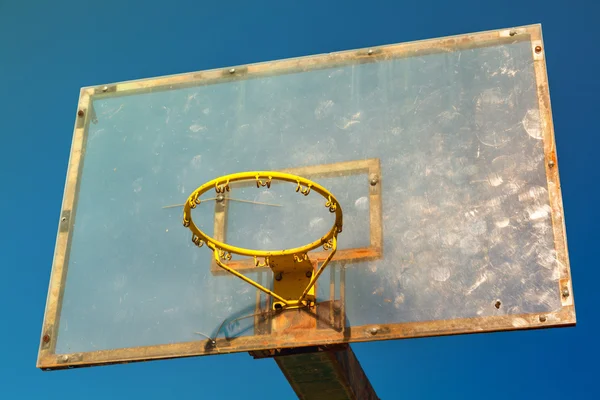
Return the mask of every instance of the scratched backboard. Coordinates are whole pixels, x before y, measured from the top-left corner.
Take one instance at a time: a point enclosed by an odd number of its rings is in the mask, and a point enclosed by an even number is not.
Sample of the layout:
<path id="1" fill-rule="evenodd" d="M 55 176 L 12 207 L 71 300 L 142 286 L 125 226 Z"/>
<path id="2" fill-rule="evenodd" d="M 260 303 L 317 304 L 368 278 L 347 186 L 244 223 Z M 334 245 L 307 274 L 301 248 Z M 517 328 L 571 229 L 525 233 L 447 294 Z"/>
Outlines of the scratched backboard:
<path id="1" fill-rule="evenodd" d="M 51 369 L 199 355 L 402 338 L 574 325 L 575 315 L 543 45 L 539 25 L 467 35 L 85 88 L 81 90 L 37 367 Z M 225 174 L 262 170 L 282 171 L 306 177 L 326 187 L 338 198 L 345 218 L 335 258 L 317 282 L 315 307 L 273 313 L 271 298 L 214 264 L 212 253 L 191 243 L 189 230 L 182 226 L 182 206 L 191 192 L 204 183 Z M 316 192 L 303 197 L 287 182 L 259 188 L 252 183 L 233 185 L 223 198 L 210 191 L 193 213 L 194 221 L 209 234 L 235 245 L 271 251 L 310 243 L 326 233 L 334 219 Z M 231 260 L 232 267 L 268 288 L 273 288 L 274 273 L 239 255 Z M 323 259 L 323 250 L 310 255 L 317 266 Z"/>

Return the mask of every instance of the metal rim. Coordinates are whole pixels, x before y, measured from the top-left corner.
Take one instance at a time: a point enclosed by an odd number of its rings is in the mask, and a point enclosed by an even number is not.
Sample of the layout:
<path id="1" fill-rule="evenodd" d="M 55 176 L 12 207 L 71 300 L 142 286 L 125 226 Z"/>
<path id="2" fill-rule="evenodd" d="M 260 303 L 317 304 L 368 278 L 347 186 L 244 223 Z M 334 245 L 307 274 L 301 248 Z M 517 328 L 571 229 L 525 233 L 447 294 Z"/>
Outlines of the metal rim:
<path id="1" fill-rule="evenodd" d="M 192 240 L 196 245 L 201 246 L 205 243 L 210 248 L 215 251 L 221 251 L 231 254 L 259 257 L 268 257 L 290 255 L 308 252 L 325 244 L 335 236 L 342 231 L 343 220 L 341 207 L 335 196 L 322 186 L 317 183 L 302 177 L 286 173 L 271 171 L 260 171 L 258 172 L 244 172 L 231 174 L 219 177 L 207 182 L 191 193 L 184 205 L 183 216 L 183 225 L 192 231 Z M 335 213 L 335 221 L 328 233 L 312 243 L 296 248 L 280 250 L 255 250 L 233 246 L 215 239 L 209 236 L 196 226 L 191 215 L 191 210 L 201 203 L 200 196 L 213 188 L 218 195 L 230 191 L 230 183 L 242 181 L 255 180 L 257 187 L 265 187 L 269 188 L 273 179 L 297 184 L 296 191 L 306 196 L 312 191 L 319 193 L 326 201 L 325 206 L 329 208 L 330 212 Z"/>

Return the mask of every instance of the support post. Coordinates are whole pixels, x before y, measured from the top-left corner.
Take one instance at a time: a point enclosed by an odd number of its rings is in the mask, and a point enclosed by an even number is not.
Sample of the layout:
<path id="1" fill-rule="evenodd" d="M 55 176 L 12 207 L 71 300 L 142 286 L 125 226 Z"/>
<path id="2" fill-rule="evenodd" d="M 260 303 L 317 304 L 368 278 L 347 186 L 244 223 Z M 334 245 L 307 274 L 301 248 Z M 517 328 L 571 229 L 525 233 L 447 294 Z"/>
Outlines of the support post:
<path id="1" fill-rule="evenodd" d="M 275 350 L 264 352 L 249 353 L 256 358 L 272 357 L 275 361 L 299 398 L 305 400 L 379 400 L 366 374 L 363 370 L 356 356 L 349 345 L 338 345 L 340 346 L 314 347 Z"/>

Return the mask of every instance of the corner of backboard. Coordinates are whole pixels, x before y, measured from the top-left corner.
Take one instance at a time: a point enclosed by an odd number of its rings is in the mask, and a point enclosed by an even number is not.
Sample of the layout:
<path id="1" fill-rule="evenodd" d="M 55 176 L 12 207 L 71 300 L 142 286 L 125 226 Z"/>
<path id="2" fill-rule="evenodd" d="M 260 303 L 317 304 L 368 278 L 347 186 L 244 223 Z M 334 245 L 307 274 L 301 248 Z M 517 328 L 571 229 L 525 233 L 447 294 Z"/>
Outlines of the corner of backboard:
<path id="1" fill-rule="evenodd" d="M 43 371 L 48 371 L 53 369 L 56 365 L 55 359 L 56 357 L 47 350 L 40 349 L 38 355 L 36 364 L 36 368 L 37 368 Z"/>
<path id="2" fill-rule="evenodd" d="M 558 311 L 547 316 L 548 320 L 550 326 L 555 326 L 572 327 L 576 326 L 576 313 L 574 305 L 570 305 L 568 306 L 564 306 Z M 541 319 L 540 320 L 542 322 L 546 322 Z"/>
<path id="3" fill-rule="evenodd" d="M 88 121 L 93 123 L 97 123 L 97 118 L 94 109 L 93 105 L 92 98 L 95 94 L 94 89 L 89 87 L 84 87 L 80 89 L 80 94 L 77 107 L 75 129 L 84 129 Z"/>
<path id="4" fill-rule="evenodd" d="M 85 86 L 80 88 L 80 96 L 84 96 L 83 95 L 92 91 L 92 87 Z"/>
<path id="5" fill-rule="evenodd" d="M 541 23 L 536 23 L 538 24 L 532 24 L 525 27 L 525 28 L 527 32 L 530 36 L 532 41 L 542 40 L 542 27 Z"/>
<path id="6" fill-rule="evenodd" d="M 566 321 L 565 321 L 567 325 L 574 326 L 576 325 L 577 321 L 575 308 L 576 307 L 572 306 L 568 308 L 566 312 L 567 314 Z"/>

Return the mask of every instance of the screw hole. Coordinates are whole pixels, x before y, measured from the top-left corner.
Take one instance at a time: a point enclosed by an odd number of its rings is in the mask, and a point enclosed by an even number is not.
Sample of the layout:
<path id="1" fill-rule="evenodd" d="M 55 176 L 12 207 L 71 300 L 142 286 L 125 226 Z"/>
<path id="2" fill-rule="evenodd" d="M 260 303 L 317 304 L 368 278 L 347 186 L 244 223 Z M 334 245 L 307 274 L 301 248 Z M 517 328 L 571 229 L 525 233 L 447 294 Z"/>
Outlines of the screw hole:
<path id="1" fill-rule="evenodd" d="M 275 280 L 280 281 L 282 278 L 282 273 L 280 272 L 276 274 L 275 279 Z"/>
<path id="2" fill-rule="evenodd" d="M 499 301 L 496 301 L 494 305 L 496 309 L 500 309 L 501 305 L 501 301 L 497 300 Z"/>
<path id="3" fill-rule="evenodd" d="M 283 307 L 281 303 L 276 303 L 275 302 L 274 307 L 276 311 L 281 311 Z"/>

